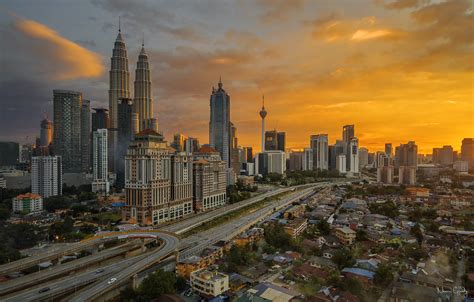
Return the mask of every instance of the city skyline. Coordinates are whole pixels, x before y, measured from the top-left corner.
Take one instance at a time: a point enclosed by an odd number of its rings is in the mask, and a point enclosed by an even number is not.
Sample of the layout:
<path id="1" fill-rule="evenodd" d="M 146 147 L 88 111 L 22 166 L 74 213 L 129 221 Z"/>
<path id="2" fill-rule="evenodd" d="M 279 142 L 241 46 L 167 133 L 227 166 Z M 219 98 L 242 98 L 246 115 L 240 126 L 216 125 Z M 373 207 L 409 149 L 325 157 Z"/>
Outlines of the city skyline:
<path id="1" fill-rule="evenodd" d="M 155 114 L 169 142 L 174 133 L 182 133 L 208 143 L 207 124 L 209 119 L 208 100 L 210 87 L 216 83 L 220 74 L 232 101 L 232 121 L 239 130 L 239 141 L 242 146 L 252 146 L 258 152 L 261 142 L 260 120 L 261 94 L 266 93 L 266 130 L 277 129 L 287 132 L 287 147 L 292 148 L 307 148 L 311 134 L 328 133 L 330 144 L 341 138 L 341 126 L 355 123 L 359 146 L 367 147 L 370 151 L 383 150 L 386 142 L 395 146 L 414 139 L 421 153 L 431 153 L 432 148 L 448 145 L 459 151 L 462 138 L 474 136 L 472 88 L 472 41 L 464 27 L 472 24 L 472 8 L 468 1 L 450 1 L 433 3 L 397 1 L 366 1 L 362 9 L 346 1 L 335 1 L 330 4 L 319 5 L 308 1 L 297 1 L 287 8 L 284 1 L 273 5 L 245 2 L 240 9 L 232 2 L 212 4 L 213 12 L 198 10 L 191 14 L 192 4 L 165 2 L 165 9 L 159 10 L 149 2 L 134 3 L 134 8 L 125 2 L 99 1 L 64 6 L 54 1 L 50 5 L 16 4 L 12 1 L 3 4 L 2 37 L 12 42 L 7 45 L 4 66 L 9 78 L 0 77 L 2 99 L 7 109 L 2 113 L 0 139 L 24 142 L 27 135 L 31 144 L 39 133 L 38 125 L 45 112 L 52 117 L 52 89 L 65 89 L 83 92 L 84 99 L 91 99 L 91 107 L 107 107 L 108 71 L 111 47 L 118 31 L 118 16 L 122 15 L 122 31 L 128 52 L 129 70 L 133 68 L 141 46 L 144 32 L 153 80 Z M 229 13 L 232 8 L 237 14 L 217 30 L 210 21 L 203 21 L 205 15 L 217 12 Z M 48 18 L 47 11 L 56 9 L 66 11 L 76 9 L 77 14 L 71 17 Z M 245 9 L 255 9 L 246 18 L 248 22 L 237 22 Z M 34 51 L 38 57 L 32 62 L 28 51 Z M 428 46 L 426 51 L 417 50 L 421 42 Z M 435 39 L 446 38 L 445 43 L 435 44 Z M 141 8 L 146 18 L 137 17 Z M 51 67 L 52 59 L 50 54 L 58 55 Z M 18 63 L 24 63 L 25 69 L 18 69 Z M 281 36 L 271 35 L 280 29 Z M 94 25 L 101 29 L 92 33 Z M 299 46 L 297 50 L 290 46 L 295 43 Z M 19 47 L 26 48 L 13 53 Z M 294 51 L 298 58 L 291 57 Z"/>

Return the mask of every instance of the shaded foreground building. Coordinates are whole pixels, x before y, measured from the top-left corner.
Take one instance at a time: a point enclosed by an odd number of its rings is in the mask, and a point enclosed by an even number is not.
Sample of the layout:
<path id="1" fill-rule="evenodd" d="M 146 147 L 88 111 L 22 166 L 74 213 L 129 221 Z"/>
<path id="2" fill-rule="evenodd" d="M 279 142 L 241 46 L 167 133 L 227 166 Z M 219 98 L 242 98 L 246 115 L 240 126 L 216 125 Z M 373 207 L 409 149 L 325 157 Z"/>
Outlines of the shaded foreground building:
<path id="1" fill-rule="evenodd" d="M 193 212 L 192 181 L 192 157 L 183 153 L 173 153 L 174 150 L 168 147 L 162 135 L 150 129 L 145 129 L 137 134 L 128 148 L 125 158 L 125 185 L 126 205 L 122 210 L 122 219 L 130 223 L 137 223 L 143 225 L 154 225 L 183 217 Z"/>

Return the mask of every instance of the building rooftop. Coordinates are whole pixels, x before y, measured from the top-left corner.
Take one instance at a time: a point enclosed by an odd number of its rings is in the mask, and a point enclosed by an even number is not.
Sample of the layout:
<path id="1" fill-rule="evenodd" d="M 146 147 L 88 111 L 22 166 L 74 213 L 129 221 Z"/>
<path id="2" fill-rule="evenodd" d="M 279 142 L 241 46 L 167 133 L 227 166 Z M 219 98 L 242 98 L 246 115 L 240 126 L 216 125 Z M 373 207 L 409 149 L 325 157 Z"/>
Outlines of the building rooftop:
<path id="1" fill-rule="evenodd" d="M 219 272 L 215 270 L 201 269 L 202 270 L 198 270 L 191 273 L 192 276 L 196 276 L 198 278 L 210 281 L 215 281 L 220 280 L 224 278 L 229 277 L 227 275 Z"/>
<path id="2" fill-rule="evenodd" d="M 24 193 L 26 194 L 21 194 L 17 196 L 16 195 L 16 199 L 36 199 L 41 198 L 41 196 L 37 194 L 31 193 Z"/>
<path id="3" fill-rule="evenodd" d="M 217 151 L 213 148 L 208 145 L 203 145 L 198 151 L 198 153 L 214 153 L 219 152 Z"/>

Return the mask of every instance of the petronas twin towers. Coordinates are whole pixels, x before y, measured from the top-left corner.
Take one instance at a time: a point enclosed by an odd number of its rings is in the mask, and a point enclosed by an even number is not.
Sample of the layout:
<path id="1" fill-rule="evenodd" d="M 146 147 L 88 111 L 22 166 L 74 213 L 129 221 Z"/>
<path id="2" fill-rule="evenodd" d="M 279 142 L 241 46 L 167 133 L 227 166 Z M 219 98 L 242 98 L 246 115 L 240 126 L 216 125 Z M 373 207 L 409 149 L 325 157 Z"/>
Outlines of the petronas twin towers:
<path id="1" fill-rule="evenodd" d="M 119 27 L 119 32 L 117 36 L 113 50 L 113 54 L 111 58 L 111 68 L 109 74 L 110 79 L 109 88 L 109 104 L 110 124 L 111 128 L 117 128 L 118 124 L 118 118 L 117 109 L 119 100 L 123 98 L 130 98 L 130 87 L 127 52 L 125 43 Z M 153 108 L 153 101 L 151 87 L 151 79 L 148 58 L 144 46 L 142 42 L 142 47 L 138 59 L 136 69 L 134 87 L 133 112 L 138 116 L 138 131 L 148 128 L 158 131 L 157 121 L 154 117 Z"/>

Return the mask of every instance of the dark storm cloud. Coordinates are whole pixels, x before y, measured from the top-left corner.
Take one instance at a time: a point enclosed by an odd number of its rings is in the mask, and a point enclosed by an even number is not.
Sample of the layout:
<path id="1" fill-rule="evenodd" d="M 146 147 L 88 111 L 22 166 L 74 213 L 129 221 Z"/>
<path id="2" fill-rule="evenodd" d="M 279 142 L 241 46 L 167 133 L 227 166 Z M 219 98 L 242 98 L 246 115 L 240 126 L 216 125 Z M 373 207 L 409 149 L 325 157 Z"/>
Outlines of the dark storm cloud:
<path id="1" fill-rule="evenodd" d="M 121 17 L 125 27 L 130 27 L 132 31 L 139 32 L 146 30 L 153 32 L 156 30 L 173 36 L 174 37 L 195 42 L 203 41 L 204 36 L 193 27 L 189 26 L 176 25 L 176 16 L 164 10 L 162 6 L 157 5 L 153 2 L 139 1 L 115 0 L 91 0 L 92 4 L 105 10 L 116 14 Z"/>

